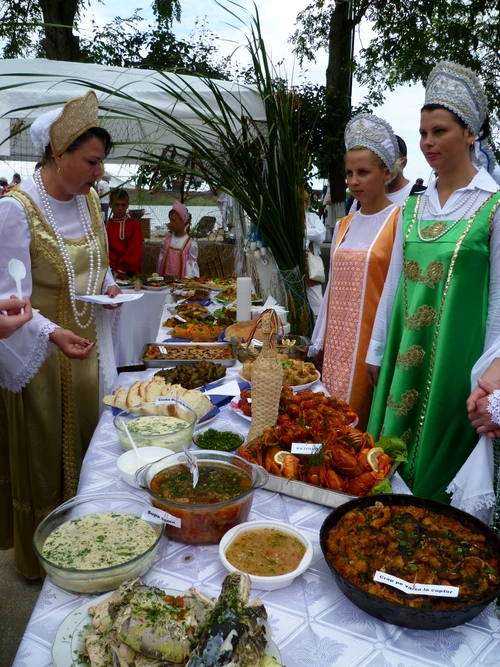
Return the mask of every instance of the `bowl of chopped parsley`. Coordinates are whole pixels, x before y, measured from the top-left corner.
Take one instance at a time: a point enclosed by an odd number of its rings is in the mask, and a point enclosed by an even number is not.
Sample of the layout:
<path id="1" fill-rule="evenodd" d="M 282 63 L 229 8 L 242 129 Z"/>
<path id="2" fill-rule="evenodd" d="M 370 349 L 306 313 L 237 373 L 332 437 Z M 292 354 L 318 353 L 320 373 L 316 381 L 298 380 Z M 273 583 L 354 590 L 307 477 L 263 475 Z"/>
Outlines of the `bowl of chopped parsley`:
<path id="1" fill-rule="evenodd" d="M 208 450 L 229 451 L 235 450 L 244 443 L 245 438 L 239 433 L 231 431 L 220 431 L 214 428 L 210 428 L 197 434 L 192 438 L 195 445 L 202 449 Z"/>

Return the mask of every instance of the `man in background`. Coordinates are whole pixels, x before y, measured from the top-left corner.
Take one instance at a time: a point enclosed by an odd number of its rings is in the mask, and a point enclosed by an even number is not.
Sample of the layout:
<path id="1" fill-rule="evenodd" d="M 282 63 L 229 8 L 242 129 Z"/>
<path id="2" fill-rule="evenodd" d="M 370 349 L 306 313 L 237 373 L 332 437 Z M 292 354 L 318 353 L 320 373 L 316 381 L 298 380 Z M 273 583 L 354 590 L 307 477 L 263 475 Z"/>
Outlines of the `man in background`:
<path id="1" fill-rule="evenodd" d="M 410 194 L 419 194 L 423 192 L 427 189 L 423 184 L 423 179 L 421 178 L 417 178 L 411 190 Z"/>
<path id="2" fill-rule="evenodd" d="M 101 209 L 103 216 L 104 221 L 107 221 L 108 217 L 109 205 L 109 200 L 110 184 L 109 186 L 110 177 L 104 174 L 101 179 L 97 184 L 97 191 L 100 199 Z"/>

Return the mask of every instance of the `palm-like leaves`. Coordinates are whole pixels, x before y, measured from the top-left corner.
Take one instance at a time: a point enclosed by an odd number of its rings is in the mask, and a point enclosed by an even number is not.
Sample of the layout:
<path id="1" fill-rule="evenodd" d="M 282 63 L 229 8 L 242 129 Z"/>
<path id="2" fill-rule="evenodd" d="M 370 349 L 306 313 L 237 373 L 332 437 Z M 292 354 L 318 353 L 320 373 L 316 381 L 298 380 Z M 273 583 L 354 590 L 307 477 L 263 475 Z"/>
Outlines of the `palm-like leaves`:
<path id="1" fill-rule="evenodd" d="M 92 88 L 100 93 L 100 107 L 105 110 L 107 121 L 118 118 L 141 123 L 150 128 L 157 128 L 149 136 L 146 144 L 137 145 L 133 142 L 120 142 L 121 147 L 127 146 L 130 157 L 143 164 L 172 173 L 179 173 L 179 160 L 186 165 L 185 172 L 200 176 L 212 187 L 229 193 L 238 203 L 250 222 L 258 228 L 270 246 L 287 290 L 292 330 L 297 333 L 306 333 L 310 326 L 304 279 L 304 213 L 301 193 L 308 169 L 307 138 L 300 131 L 300 103 L 298 95 L 278 77 L 266 54 L 257 11 L 255 17 L 251 17 L 247 46 L 255 79 L 254 89 L 262 100 L 263 111 L 261 119 L 254 119 L 245 101 L 250 93 L 248 89 L 203 77 L 196 78 L 158 72 L 153 82 L 159 96 L 167 95 L 175 101 L 168 111 L 136 98 L 127 84 L 112 89 L 84 79 L 69 79 L 70 83 Z M 168 143 L 176 150 L 165 151 L 165 132 L 169 137 Z"/>

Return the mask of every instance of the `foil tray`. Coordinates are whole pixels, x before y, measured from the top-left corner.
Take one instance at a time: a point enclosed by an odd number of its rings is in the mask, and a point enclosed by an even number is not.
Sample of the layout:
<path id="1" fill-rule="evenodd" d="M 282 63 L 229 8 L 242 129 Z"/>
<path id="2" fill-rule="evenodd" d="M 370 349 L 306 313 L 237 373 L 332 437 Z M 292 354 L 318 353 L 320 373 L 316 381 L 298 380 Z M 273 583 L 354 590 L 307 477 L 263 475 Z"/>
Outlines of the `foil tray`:
<path id="1" fill-rule="evenodd" d="M 234 349 L 230 344 L 217 342 L 211 343 L 198 343 L 186 341 L 182 343 L 155 342 L 146 344 L 141 357 L 142 363 L 148 368 L 162 368 L 187 364 L 193 364 L 204 360 L 213 363 L 218 363 L 227 367 L 232 366 L 236 363 L 236 359 Z M 193 347 L 210 348 L 219 347 L 231 349 L 231 359 L 224 359 L 216 358 L 210 359 L 206 358 L 190 359 L 177 358 L 169 360 L 168 349 L 186 348 L 187 347 Z M 162 347 L 166 349 L 166 352 L 161 359 L 145 359 L 144 357 L 147 350 L 150 346 Z"/>
<path id="2" fill-rule="evenodd" d="M 361 497 L 346 493 L 338 492 L 297 480 L 279 477 L 269 473 L 269 477 L 268 481 L 263 488 L 302 500 L 330 507 L 335 508 L 347 502 Z M 390 479 L 396 470 L 398 463 L 392 466 L 385 479 Z"/>

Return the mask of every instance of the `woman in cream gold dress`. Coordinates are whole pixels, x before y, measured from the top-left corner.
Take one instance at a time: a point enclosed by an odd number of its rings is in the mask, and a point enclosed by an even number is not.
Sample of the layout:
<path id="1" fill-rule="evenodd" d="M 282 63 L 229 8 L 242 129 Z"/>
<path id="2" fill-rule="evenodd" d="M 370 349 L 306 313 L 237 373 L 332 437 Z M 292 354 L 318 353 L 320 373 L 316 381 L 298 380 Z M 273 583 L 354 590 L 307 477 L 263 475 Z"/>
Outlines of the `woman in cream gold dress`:
<path id="1" fill-rule="evenodd" d="M 98 105 L 95 93 L 90 91 L 83 97 L 70 100 L 63 108 L 47 112 L 33 123 L 31 130 L 33 143 L 43 157 L 42 168 L 0 200 L 0 266 L 6 266 L 9 259 L 16 258 L 25 263 L 26 275 L 21 287 L 35 308 L 33 318 L 6 340 L 0 341 L 0 535 L 0 548 L 15 547 L 15 568 L 30 579 L 40 576 L 40 569 L 31 544 L 33 532 L 42 519 L 62 502 L 76 494 L 82 460 L 97 423 L 99 406 L 99 369 L 104 389 L 109 389 L 116 375 L 107 310 L 76 300 L 76 295 L 119 294 L 109 269 L 105 235 L 98 197 L 91 185 L 102 175 L 101 164 L 111 147 L 110 135 L 98 126 Z M 0 297 L 7 298 L 12 292 L 12 281 L 5 270 L 0 275 Z"/>
<path id="2" fill-rule="evenodd" d="M 383 120 L 368 114 L 362 114 L 353 118 L 346 127 L 345 134 L 346 154 L 345 159 L 347 183 L 352 194 L 361 204 L 360 210 L 348 215 L 338 223 L 332 242 L 329 279 L 314 332 L 311 353 L 322 356 L 322 381 L 332 395 L 349 403 L 359 416 L 359 427 L 365 429 L 371 405 L 372 389 L 366 377 L 365 359 L 375 315 L 389 265 L 399 208 L 390 202 L 384 188 L 395 174 L 398 155 L 398 144 L 391 127 Z"/>

